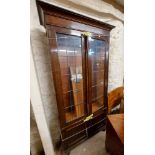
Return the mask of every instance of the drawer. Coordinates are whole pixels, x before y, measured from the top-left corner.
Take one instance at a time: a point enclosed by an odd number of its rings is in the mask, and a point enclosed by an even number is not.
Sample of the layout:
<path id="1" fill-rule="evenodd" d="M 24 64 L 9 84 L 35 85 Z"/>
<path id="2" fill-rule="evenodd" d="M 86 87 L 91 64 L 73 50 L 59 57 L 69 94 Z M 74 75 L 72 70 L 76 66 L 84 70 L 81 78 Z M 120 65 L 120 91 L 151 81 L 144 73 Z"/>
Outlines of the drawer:
<path id="1" fill-rule="evenodd" d="M 62 133 L 61 131 L 62 137 L 62 139 L 65 139 L 69 137 L 74 136 L 74 135 L 79 133 L 83 131 L 85 131 L 85 123 L 82 121 L 81 123 L 73 125 L 65 129 L 63 129 Z"/>
<path id="2" fill-rule="evenodd" d="M 70 148 L 74 147 L 81 142 L 86 139 L 87 139 L 86 131 L 84 131 L 86 130 L 82 131 L 71 136 L 67 138 L 63 139 L 62 140 L 62 146 L 64 150 L 68 148 Z"/>
<path id="3" fill-rule="evenodd" d="M 87 128 L 88 136 L 92 136 L 93 135 L 99 131 L 105 129 L 106 123 L 106 115 L 103 113 L 97 116 L 91 120 L 87 122 Z"/>
<path id="4" fill-rule="evenodd" d="M 102 120 L 106 118 L 106 114 L 103 112 L 95 116 L 92 117 L 94 118 L 86 122 L 86 126 L 87 128 Z"/>

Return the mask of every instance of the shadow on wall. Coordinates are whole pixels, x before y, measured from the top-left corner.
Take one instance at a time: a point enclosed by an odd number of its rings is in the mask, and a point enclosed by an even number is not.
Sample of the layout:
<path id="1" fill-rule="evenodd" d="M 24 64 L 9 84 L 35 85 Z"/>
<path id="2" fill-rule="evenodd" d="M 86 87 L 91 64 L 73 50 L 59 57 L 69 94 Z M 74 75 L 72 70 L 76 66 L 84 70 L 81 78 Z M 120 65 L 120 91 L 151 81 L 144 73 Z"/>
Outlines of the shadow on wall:
<path id="1" fill-rule="evenodd" d="M 68 7 L 69 5 L 69 8 L 75 8 L 77 10 L 82 10 L 82 12 L 89 12 L 89 14 L 93 15 L 91 16 L 96 16 L 96 15 L 101 17 L 105 17 L 103 18 L 108 20 L 110 19 L 115 20 L 122 21 L 119 17 L 119 16 L 115 14 L 114 16 L 113 14 L 104 12 L 101 8 L 101 5 L 103 5 L 103 2 L 98 1 L 94 2 L 92 2 L 94 1 L 90 2 L 90 4 L 94 5 L 93 4 L 95 5 L 95 3 L 100 5 L 98 6 L 99 9 L 94 9 L 94 7 L 90 7 L 90 5 L 89 4 L 87 5 L 86 6 L 87 2 L 86 4 L 85 0 L 83 2 L 79 1 L 75 2 L 77 1 L 65 0 L 67 1 L 61 0 L 57 0 L 56 2 L 67 6 Z M 110 6 L 112 5 L 114 8 L 122 12 L 123 12 L 123 11 L 122 7 L 121 10 L 119 6 L 119 10 L 118 7 L 116 4 L 115 4 L 111 2 L 108 2 L 108 0 L 104 1 L 106 2 L 108 3 L 104 4 L 107 6 L 111 5 Z M 52 4 L 53 3 L 55 3 L 51 1 L 53 0 L 47 0 L 45 1 Z M 109 7 L 108 8 L 109 10 Z M 99 7 L 100 6 L 100 8 Z"/>
<path id="2" fill-rule="evenodd" d="M 58 117 L 58 113 L 57 109 L 56 100 L 53 82 L 53 78 L 51 74 L 51 67 L 50 56 L 48 46 L 48 41 L 46 36 L 45 29 L 42 27 L 41 27 L 33 30 L 31 30 L 31 44 L 33 55 L 34 60 L 37 73 L 42 100 L 43 105 L 46 119 L 53 142 L 54 146 L 56 146 L 58 142 L 59 144 L 60 139 L 59 126 Z M 39 138 L 37 136 L 33 139 L 37 138 L 35 139 Z"/>
<path id="3" fill-rule="evenodd" d="M 43 147 L 42 144 L 39 133 L 36 122 L 32 108 L 32 106 L 30 106 L 30 143 L 31 149 L 30 147 L 31 153 L 33 155 L 44 155 Z"/>

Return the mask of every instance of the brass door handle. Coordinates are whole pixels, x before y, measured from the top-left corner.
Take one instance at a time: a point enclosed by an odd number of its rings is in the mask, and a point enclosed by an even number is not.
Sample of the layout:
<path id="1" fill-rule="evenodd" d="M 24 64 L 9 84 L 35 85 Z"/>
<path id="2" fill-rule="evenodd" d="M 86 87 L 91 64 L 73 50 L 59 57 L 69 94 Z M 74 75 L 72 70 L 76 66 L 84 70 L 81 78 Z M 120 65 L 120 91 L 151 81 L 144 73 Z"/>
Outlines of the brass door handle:
<path id="1" fill-rule="evenodd" d="M 84 32 L 82 33 L 84 36 L 91 37 L 92 34 L 89 32 Z"/>
<path id="2" fill-rule="evenodd" d="M 84 122 L 91 120 L 93 118 L 93 114 L 92 114 L 88 116 L 84 119 Z"/>

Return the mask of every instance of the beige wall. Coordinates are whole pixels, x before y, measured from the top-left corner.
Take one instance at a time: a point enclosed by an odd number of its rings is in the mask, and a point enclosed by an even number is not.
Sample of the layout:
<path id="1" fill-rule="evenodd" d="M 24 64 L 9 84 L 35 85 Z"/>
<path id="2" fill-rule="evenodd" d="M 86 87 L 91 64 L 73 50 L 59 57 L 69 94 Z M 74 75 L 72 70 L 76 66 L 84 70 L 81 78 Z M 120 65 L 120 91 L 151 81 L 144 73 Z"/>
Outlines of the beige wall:
<path id="1" fill-rule="evenodd" d="M 31 149 L 31 154 L 36 155 L 41 153 L 42 151 L 43 153 L 43 148 L 40 136 L 36 122 L 34 115 L 34 113 L 32 107 L 30 107 L 30 144 L 31 148 L 30 151 Z"/>
<path id="2" fill-rule="evenodd" d="M 49 131 L 49 127 L 47 126 L 47 122 L 43 106 L 42 98 L 39 85 L 38 78 L 35 67 L 35 63 L 31 51 L 30 56 L 30 66 L 31 64 L 30 73 L 31 84 L 30 87 L 31 105 L 31 116 L 30 114 L 31 126 L 30 138 L 31 146 L 31 154 L 33 155 L 37 155 L 42 153 L 44 147 L 44 151 L 46 155 L 54 155 L 54 151 L 53 146 L 51 132 Z"/>
<path id="3" fill-rule="evenodd" d="M 110 44 L 109 59 L 109 83 L 108 92 L 115 88 L 123 85 L 123 56 L 124 51 L 123 50 L 123 13 L 121 12 L 111 5 L 101 0 L 63 0 L 43 0 L 50 3 L 73 11 L 90 17 L 110 24 L 116 26 L 111 32 Z M 45 33 L 45 29 L 41 26 L 40 26 L 37 12 L 35 2 L 35 0 L 31 0 L 31 43 L 33 56 L 35 63 L 38 78 L 39 82 L 40 91 L 42 99 L 42 102 L 46 119 L 47 125 L 49 129 L 54 145 L 58 142 L 60 138 L 59 127 L 58 114 L 56 102 L 55 94 L 51 72 L 51 68 L 48 48 L 47 43 L 47 39 Z"/>

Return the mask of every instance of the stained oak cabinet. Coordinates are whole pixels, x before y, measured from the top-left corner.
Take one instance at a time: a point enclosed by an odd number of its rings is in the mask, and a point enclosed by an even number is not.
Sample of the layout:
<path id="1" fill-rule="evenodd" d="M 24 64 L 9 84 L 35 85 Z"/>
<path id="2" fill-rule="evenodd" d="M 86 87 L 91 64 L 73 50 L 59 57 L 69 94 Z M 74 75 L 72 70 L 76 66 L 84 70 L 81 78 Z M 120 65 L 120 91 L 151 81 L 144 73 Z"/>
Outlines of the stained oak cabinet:
<path id="1" fill-rule="evenodd" d="M 108 75 L 108 61 L 109 39 L 109 34 L 113 26 L 109 25 L 69 11 L 53 6 L 41 1 L 37 1 L 37 5 L 40 21 L 40 22 L 46 29 L 50 52 L 51 58 L 52 73 L 56 95 L 60 123 L 61 133 L 61 138 L 62 146 L 63 150 L 68 150 L 73 147 L 80 142 L 86 139 L 92 135 L 105 128 L 106 117 L 107 111 L 107 97 Z"/>

